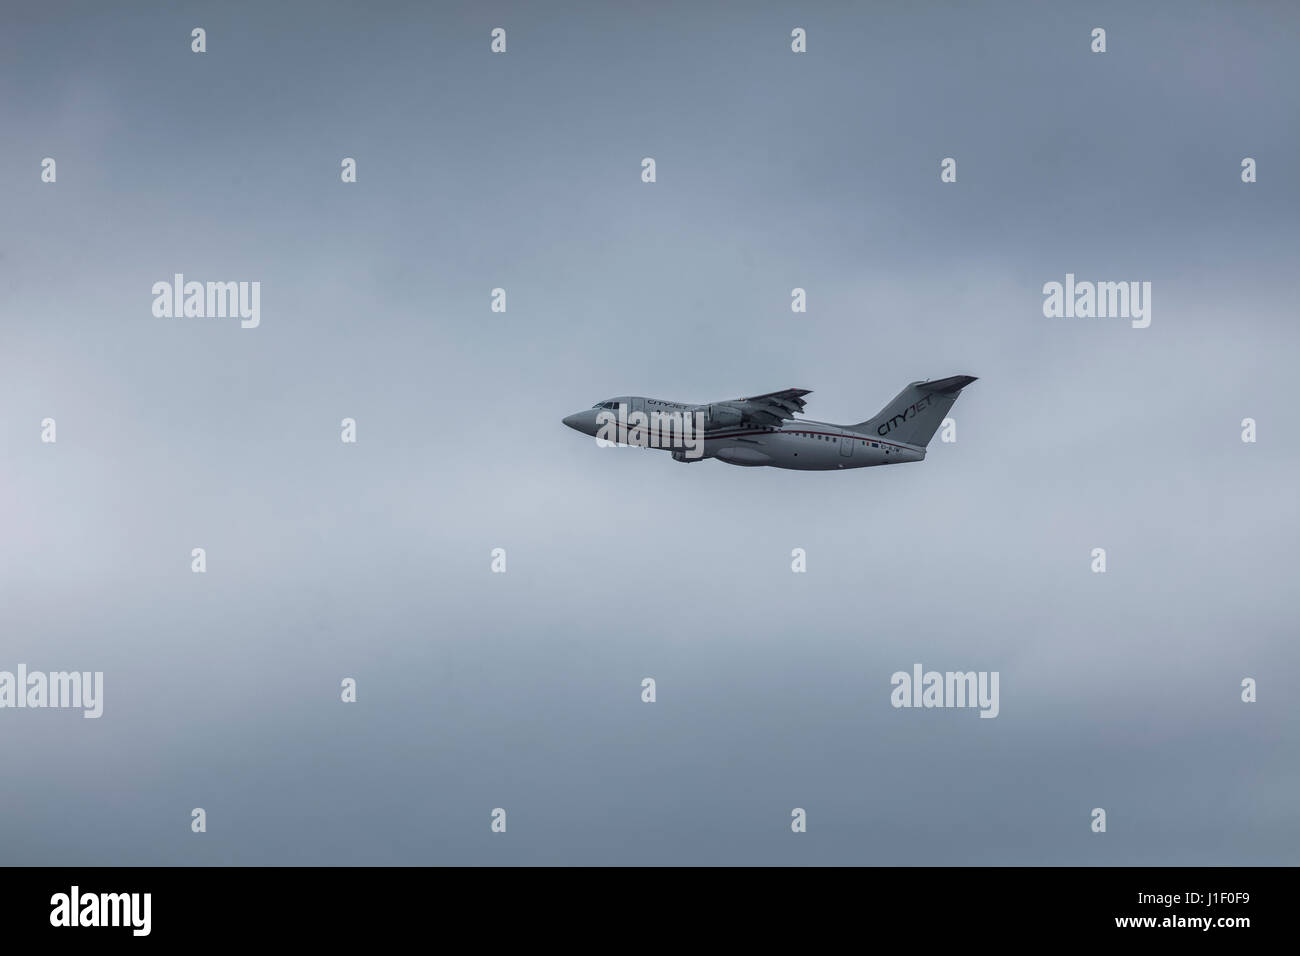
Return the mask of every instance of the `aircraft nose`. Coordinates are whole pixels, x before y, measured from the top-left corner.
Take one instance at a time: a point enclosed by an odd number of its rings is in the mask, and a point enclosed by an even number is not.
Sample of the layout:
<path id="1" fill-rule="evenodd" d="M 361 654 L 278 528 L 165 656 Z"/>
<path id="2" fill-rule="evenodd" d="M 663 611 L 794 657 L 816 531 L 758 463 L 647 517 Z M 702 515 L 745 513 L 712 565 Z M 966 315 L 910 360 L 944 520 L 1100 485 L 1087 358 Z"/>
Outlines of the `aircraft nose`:
<path id="1" fill-rule="evenodd" d="M 563 418 L 562 423 L 576 430 L 582 431 L 582 420 L 583 416 L 581 412 L 577 412 Z"/>

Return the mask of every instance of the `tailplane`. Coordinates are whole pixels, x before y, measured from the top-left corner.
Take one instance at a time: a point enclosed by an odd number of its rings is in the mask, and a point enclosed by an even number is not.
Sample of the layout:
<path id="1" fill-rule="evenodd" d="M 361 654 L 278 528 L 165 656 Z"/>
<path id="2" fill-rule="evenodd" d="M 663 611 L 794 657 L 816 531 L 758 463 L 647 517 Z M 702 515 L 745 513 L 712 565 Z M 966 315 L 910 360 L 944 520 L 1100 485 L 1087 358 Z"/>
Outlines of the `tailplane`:
<path id="1" fill-rule="evenodd" d="M 974 376 L 958 375 L 938 380 L 911 383 L 905 388 L 873 418 L 849 427 L 855 430 L 909 444 L 926 447 L 963 388 L 977 380 Z"/>

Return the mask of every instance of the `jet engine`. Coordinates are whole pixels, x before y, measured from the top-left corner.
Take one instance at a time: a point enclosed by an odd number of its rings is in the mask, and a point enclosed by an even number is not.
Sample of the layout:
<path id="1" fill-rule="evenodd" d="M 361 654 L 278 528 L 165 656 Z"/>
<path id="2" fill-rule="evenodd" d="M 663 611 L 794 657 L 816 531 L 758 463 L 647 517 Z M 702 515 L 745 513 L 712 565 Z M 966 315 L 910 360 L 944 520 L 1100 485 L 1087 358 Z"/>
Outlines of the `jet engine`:
<path id="1" fill-rule="evenodd" d="M 694 411 L 703 411 L 705 416 L 705 429 L 710 430 L 741 425 L 745 419 L 745 413 L 742 407 L 728 403 L 722 402 L 710 404 L 692 410 Z"/>

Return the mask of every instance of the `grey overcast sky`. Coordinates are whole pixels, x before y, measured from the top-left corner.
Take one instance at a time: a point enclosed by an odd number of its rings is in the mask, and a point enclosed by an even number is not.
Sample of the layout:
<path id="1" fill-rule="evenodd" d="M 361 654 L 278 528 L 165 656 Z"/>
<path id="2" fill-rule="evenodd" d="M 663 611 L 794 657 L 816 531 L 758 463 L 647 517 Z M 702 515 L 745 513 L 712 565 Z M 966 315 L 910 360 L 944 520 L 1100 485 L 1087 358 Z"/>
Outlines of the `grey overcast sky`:
<path id="1" fill-rule="evenodd" d="M 1288 3 L 381 4 L 8 5 L 0 34 L 3 224 L 0 228 L 0 669 L 103 671 L 105 712 L 0 709 L 0 862 L 23 864 L 1296 864 L 1300 856 L 1295 554 L 1297 519 L 1298 8 Z M 909 380 L 979 375 L 954 408 L 958 438 L 919 464 L 827 474 L 673 463 L 663 452 L 598 449 L 559 420 L 614 394 L 702 402 L 796 386 L 810 388 L 809 417 L 849 423 L 871 416 Z M 1000 715 L 890 707 L 891 673 L 924 668 L 1000 672 Z M 153 317 L 151 287 L 178 272 L 193 280 L 261 282 L 261 324 Z M 1044 318 L 1042 286 L 1070 273 L 1083 280 L 1152 282 L 1152 322 Z M 340 182 L 341 158 L 357 159 L 358 183 Z M 792 808 L 807 809 L 808 833 L 790 833 Z M 958 160 L 957 183 L 939 182 L 942 158 Z M 494 807 L 508 810 L 507 834 L 489 832 Z M 492 28 L 507 29 L 507 53 L 489 52 Z M 807 289 L 808 312 L 791 313 L 791 288 Z M 357 679 L 358 702 L 340 702 L 342 678 Z M 1241 182 L 1241 158 L 1257 160 L 1258 183 Z M 340 442 L 342 418 L 357 420 L 357 444 Z M 807 53 L 790 52 L 792 28 L 807 29 Z M 1092 808 L 1107 809 L 1107 833 L 1090 832 Z M 508 312 L 489 311 L 494 287 L 507 289 Z M 207 549 L 207 573 L 190 573 L 194 547 Z M 791 573 L 791 549 L 806 549 L 808 572 Z M 207 53 L 190 52 L 193 27 L 207 30 Z M 508 573 L 489 572 L 496 547 L 507 549 Z M 1258 702 L 1240 701 L 1244 677 L 1258 680 Z M 1107 573 L 1090 572 L 1094 547 L 1107 549 Z M 57 160 L 57 182 L 40 182 L 42 158 Z M 190 832 L 193 807 L 207 811 L 207 833 Z M 57 420 L 57 443 L 41 443 L 42 419 Z"/>

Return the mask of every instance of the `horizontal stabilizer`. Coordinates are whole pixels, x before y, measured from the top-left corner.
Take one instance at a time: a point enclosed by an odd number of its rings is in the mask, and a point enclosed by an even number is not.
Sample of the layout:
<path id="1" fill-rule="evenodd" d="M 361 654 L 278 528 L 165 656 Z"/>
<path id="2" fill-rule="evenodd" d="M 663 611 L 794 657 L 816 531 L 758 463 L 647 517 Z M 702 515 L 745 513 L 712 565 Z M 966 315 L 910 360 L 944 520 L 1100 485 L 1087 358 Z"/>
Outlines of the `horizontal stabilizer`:
<path id="1" fill-rule="evenodd" d="M 977 377 L 966 375 L 957 375 L 942 379 L 918 383 L 918 387 L 926 391 L 944 394 L 953 394 L 977 380 Z"/>

